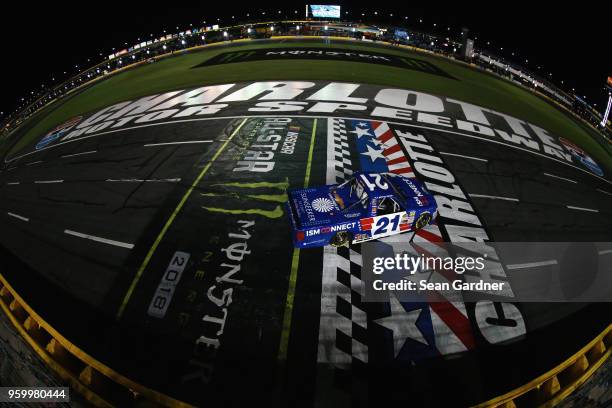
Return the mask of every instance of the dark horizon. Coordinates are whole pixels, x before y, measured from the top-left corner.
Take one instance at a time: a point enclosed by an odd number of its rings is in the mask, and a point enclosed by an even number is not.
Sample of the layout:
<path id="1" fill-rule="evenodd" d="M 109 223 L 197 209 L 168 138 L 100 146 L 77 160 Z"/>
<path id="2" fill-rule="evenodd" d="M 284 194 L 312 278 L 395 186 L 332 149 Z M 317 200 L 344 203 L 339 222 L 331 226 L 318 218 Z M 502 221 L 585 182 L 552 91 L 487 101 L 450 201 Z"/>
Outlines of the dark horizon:
<path id="1" fill-rule="evenodd" d="M 23 4 L 13 9 L 14 17 L 0 28 L 0 33 L 4 39 L 16 38 L 4 42 L 3 48 L 9 64 L 4 65 L 5 91 L 0 104 L 0 118 L 12 112 L 34 91 L 70 77 L 84 68 L 96 64 L 115 50 L 134 45 L 142 39 L 160 36 L 164 29 L 169 33 L 205 25 L 218 24 L 222 25 L 245 20 L 248 12 L 253 20 L 253 12 L 265 12 L 272 20 L 293 15 L 304 17 L 304 2 L 267 2 L 265 10 L 246 6 L 229 11 L 208 6 L 175 7 L 162 9 L 148 5 L 108 5 L 93 12 L 77 8 L 60 8 L 42 4 L 35 14 Z M 497 10 L 490 8 L 472 10 L 454 5 L 442 8 L 404 7 L 373 8 L 352 3 L 340 2 L 349 19 L 392 24 L 406 23 L 409 29 L 436 34 L 448 32 L 458 34 L 463 27 L 469 28 L 478 48 L 489 42 L 491 49 L 499 55 L 524 66 L 534 73 L 569 91 L 575 89 L 576 94 L 600 111 L 604 108 L 607 97 L 604 87 L 606 76 L 610 74 L 609 59 L 605 50 L 607 43 L 602 33 L 609 17 L 593 8 L 584 7 L 578 10 L 568 10 L 546 7 L 531 7 L 529 12 L 519 5 L 509 9 Z M 29 47 L 34 44 L 39 44 L 35 50 Z"/>

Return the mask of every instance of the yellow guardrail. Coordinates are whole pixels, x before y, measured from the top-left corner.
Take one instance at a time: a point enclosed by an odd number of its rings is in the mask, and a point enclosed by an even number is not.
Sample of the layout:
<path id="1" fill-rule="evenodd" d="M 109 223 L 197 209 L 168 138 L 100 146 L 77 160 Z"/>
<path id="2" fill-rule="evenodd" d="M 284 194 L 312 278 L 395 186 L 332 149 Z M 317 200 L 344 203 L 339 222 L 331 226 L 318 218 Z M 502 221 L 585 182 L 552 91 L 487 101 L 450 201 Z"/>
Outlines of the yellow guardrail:
<path id="1" fill-rule="evenodd" d="M 127 378 L 89 355 L 60 334 L 30 307 L 15 291 L 0 273 L 0 307 L 26 342 L 30 345 L 40 358 L 76 391 L 97 407 L 110 407 L 143 404 L 185 408 L 193 406 L 144 386 Z M 475 406 L 472 408 L 488 408 L 492 407 L 515 408 L 526 406 L 553 407 L 569 395 L 592 375 L 606 360 L 611 355 L 612 335 L 612 323 L 604 331 L 574 355 L 556 367 L 526 384 L 507 393 Z"/>
<path id="2" fill-rule="evenodd" d="M 472 408 L 487 408 L 491 407 L 518 408 L 525 406 L 553 407 L 567 397 L 590 377 L 610 356 L 612 349 L 612 323 L 604 331 L 579 351 L 559 365 L 526 384 L 507 393 L 475 406 Z"/>
<path id="3" fill-rule="evenodd" d="M 43 361 L 76 391 L 97 407 L 136 406 L 160 406 L 186 408 L 191 405 L 144 386 L 131 380 L 92 357 L 59 333 L 39 315 L 17 294 L 4 277 L 0 273 L 0 307 L 23 338 Z"/>

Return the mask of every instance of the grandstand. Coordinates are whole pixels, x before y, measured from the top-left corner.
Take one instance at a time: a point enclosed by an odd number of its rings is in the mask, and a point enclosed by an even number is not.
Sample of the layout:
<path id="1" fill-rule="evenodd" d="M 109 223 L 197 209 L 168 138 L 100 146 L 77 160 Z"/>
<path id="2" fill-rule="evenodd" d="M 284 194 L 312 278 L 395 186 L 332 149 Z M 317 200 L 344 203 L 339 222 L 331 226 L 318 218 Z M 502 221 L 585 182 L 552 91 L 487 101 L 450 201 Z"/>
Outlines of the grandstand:
<path id="1" fill-rule="evenodd" d="M 99 63 L 83 70 L 63 82 L 31 95 L 23 108 L 5 117 L 1 127 L 5 132 L 15 127 L 40 108 L 84 84 L 139 62 L 148 61 L 203 45 L 242 39 L 269 38 L 273 36 L 331 36 L 407 45 L 416 49 L 432 52 L 449 58 L 458 59 L 462 57 L 462 43 L 461 32 L 454 36 L 440 37 L 434 34 L 421 32 L 407 27 L 372 25 L 349 21 L 299 20 L 281 20 L 279 21 L 252 22 L 226 27 L 215 25 L 193 28 L 148 39 L 110 54 Z M 495 51 L 483 43 L 482 49 L 477 45 L 469 61 L 486 70 L 526 86 L 550 97 L 595 126 L 601 121 L 602 115 L 576 94 L 560 88 L 546 79 L 540 77 L 521 65 L 495 55 Z M 609 122 L 604 130 L 610 139 L 612 130 Z"/>

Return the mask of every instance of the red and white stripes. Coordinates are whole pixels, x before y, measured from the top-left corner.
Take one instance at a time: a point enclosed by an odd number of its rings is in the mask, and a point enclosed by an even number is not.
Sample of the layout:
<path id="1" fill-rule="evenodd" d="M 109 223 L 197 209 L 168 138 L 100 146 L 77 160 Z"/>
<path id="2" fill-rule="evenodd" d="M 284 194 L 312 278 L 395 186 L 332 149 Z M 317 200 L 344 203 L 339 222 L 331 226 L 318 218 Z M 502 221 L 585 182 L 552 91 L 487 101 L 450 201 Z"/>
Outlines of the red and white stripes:
<path id="1" fill-rule="evenodd" d="M 414 173 L 396 138 L 386 122 L 373 121 L 372 124 L 376 138 L 382 145 L 384 155 L 390 172 L 407 177 L 414 177 Z"/>

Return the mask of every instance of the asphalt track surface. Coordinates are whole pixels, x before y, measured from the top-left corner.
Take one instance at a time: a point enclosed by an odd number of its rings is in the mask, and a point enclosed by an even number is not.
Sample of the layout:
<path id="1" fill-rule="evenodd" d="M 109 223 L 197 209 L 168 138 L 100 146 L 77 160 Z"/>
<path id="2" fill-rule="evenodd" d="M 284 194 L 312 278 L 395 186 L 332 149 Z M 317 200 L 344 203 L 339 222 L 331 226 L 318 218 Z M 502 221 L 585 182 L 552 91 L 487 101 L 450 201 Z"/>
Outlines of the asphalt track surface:
<path id="1" fill-rule="evenodd" d="M 201 406 L 215 401 L 233 405 L 264 398 L 272 404 L 318 405 L 375 404 L 385 400 L 431 406 L 465 405 L 480 402 L 529 380 L 577 350 L 609 322 L 609 304 L 521 304 L 526 334 L 501 344 L 491 344 L 476 329 L 466 352 L 452 354 L 411 347 L 416 335 L 394 354 L 394 332 L 372 323 L 389 316 L 389 306 L 368 310 L 369 363 L 365 364 L 354 349 L 350 364 L 336 364 L 320 356 L 328 348 L 321 324 L 325 261 L 333 258 L 322 249 L 294 252 L 282 204 L 288 188 L 329 183 L 329 122 L 342 121 L 351 130 L 351 120 L 290 116 L 292 131 L 299 134 L 292 154 L 275 154 L 275 169 L 269 173 L 233 172 L 265 122 L 265 117 L 225 119 L 169 124 L 123 131 L 66 144 L 25 157 L 0 171 L 0 240 L 6 277 L 43 317 L 73 342 L 127 377 L 181 400 Z M 467 194 L 492 241 L 612 241 L 612 185 L 585 172 L 509 147 L 445 132 L 393 124 L 393 130 L 411 131 L 424 136 Z M 190 256 L 163 318 L 147 314 L 161 279 L 177 250 Z M 337 348 L 351 348 L 351 338 L 334 337 Z M 357 163 L 360 154 L 350 150 L 351 159 Z M 472 326 L 475 315 L 467 305 Z M 288 297 L 291 305 L 287 321 Z"/>

